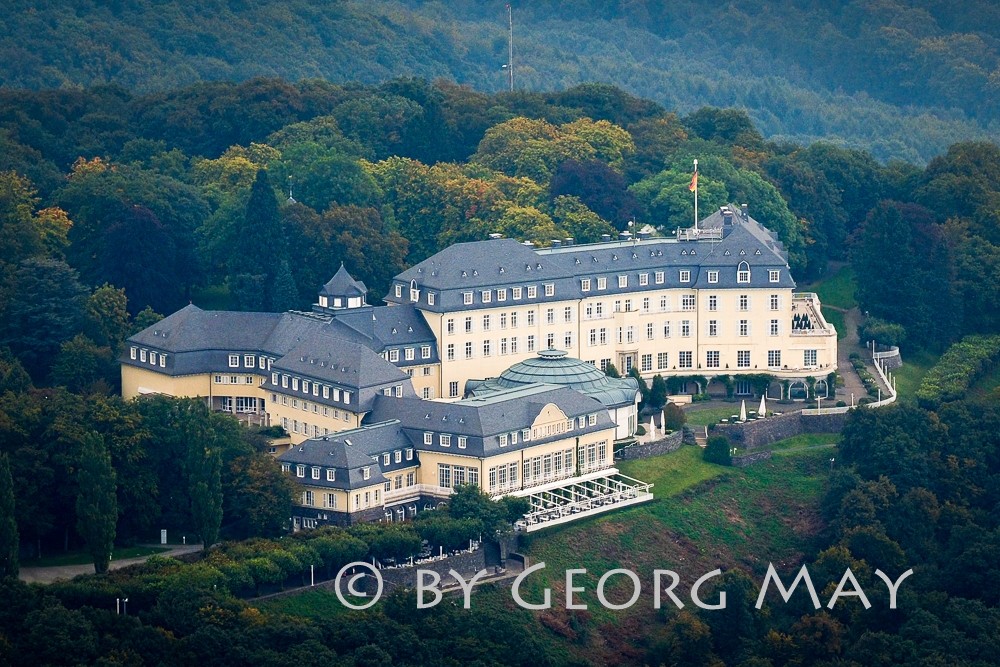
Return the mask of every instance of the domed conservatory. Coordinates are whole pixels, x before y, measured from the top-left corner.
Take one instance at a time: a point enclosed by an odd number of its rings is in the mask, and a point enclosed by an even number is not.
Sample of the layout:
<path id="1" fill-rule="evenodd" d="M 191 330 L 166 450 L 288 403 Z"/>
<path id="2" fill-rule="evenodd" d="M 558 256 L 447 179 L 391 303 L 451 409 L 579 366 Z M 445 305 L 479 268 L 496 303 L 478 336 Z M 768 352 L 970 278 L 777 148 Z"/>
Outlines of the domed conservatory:
<path id="1" fill-rule="evenodd" d="M 600 402 L 608 411 L 610 417 L 616 424 L 616 441 L 634 437 L 638 420 L 637 413 L 641 395 L 637 380 L 631 377 L 621 378 L 612 378 L 590 363 L 571 357 L 563 350 L 549 349 L 540 351 L 537 356 L 512 365 L 497 377 L 484 380 L 469 380 L 465 387 L 465 397 L 478 397 L 502 390 L 521 387 L 532 384 L 546 384 L 568 387 Z"/>

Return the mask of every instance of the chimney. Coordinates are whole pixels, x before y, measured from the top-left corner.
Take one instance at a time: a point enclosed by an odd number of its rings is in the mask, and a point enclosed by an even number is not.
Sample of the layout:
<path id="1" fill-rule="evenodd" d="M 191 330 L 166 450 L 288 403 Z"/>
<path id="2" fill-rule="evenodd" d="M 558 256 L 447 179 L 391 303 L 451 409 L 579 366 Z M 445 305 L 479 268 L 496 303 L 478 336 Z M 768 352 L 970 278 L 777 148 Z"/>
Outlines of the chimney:
<path id="1" fill-rule="evenodd" d="M 601 241 L 604 242 L 610 242 L 611 240 L 611 235 L 607 234 L 602 234 L 601 237 Z"/>
<path id="2" fill-rule="evenodd" d="M 646 240 L 650 238 L 651 237 L 651 233 L 647 231 L 641 231 L 637 233 L 637 237 L 641 240 Z"/>
<path id="3" fill-rule="evenodd" d="M 534 248 L 535 244 L 531 241 L 525 241 L 521 244 L 529 248 Z"/>
<path id="4" fill-rule="evenodd" d="M 551 247 L 556 248 L 561 247 L 562 243 L 563 242 L 559 239 L 552 239 L 551 242 Z"/>
<path id="5" fill-rule="evenodd" d="M 571 246 L 575 244 L 575 239 L 572 237 L 568 237 L 564 239 L 563 240 L 563 245 L 566 246 Z"/>
<path id="6" fill-rule="evenodd" d="M 502 239 L 503 235 L 499 233 L 492 233 L 490 234 L 489 235 L 489 239 L 494 240 Z"/>
<path id="7" fill-rule="evenodd" d="M 619 232 L 618 239 L 622 241 L 626 241 L 630 240 L 632 236 L 630 232 L 627 231 Z"/>
<path id="8" fill-rule="evenodd" d="M 748 220 L 748 204 L 745 203 L 741 205 L 741 215 L 744 220 Z"/>
<path id="9" fill-rule="evenodd" d="M 723 219 L 724 226 L 732 226 L 734 217 L 732 211 L 726 205 L 720 208 Z"/>

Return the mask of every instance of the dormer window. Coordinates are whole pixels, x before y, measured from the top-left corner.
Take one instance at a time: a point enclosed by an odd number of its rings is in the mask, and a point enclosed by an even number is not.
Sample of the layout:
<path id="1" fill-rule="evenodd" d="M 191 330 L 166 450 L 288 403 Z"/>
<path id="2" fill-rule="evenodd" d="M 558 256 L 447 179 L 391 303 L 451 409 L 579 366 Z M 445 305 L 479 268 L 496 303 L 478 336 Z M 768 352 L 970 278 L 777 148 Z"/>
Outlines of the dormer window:
<path id="1" fill-rule="evenodd" d="M 744 261 L 738 265 L 737 280 L 738 283 L 750 283 L 751 278 L 751 274 L 749 264 Z"/>
<path id="2" fill-rule="evenodd" d="M 481 294 L 482 294 L 482 303 L 490 303 L 492 299 L 492 290 L 483 290 Z"/>
<path id="3" fill-rule="evenodd" d="M 508 444 L 508 434 L 503 434 L 499 435 L 499 447 L 506 447 Z"/>
<path id="4" fill-rule="evenodd" d="M 384 453 L 383 456 L 383 461 L 382 465 L 385 466 L 389 466 L 391 461 L 389 453 Z"/>
<path id="5" fill-rule="evenodd" d="M 427 345 L 421 346 L 421 359 L 429 359 L 431 356 L 431 346 Z"/>
<path id="6" fill-rule="evenodd" d="M 228 360 L 229 367 L 234 368 L 239 367 L 239 355 L 229 355 Z M 142 360 L 145 361 L 145 352 L 143 349 Z"/>
<path id="7" fill-rule="evenodd" d="M 597 288 L 598 290 L 602 290 L 606 289 L 607 279 L 604 277 L 601 277 L 597 278 Z"/>
<path id="8" fill-rule="evenodd" d="M 394 293 L 396 298 L 401 298 L 402 296 L 402 285 L 398 284 L 397 283 L 394 287 Z"/>
<path id="9" fill-rule="evenodd" d="M 591 289 L 591 279 L 587 278 L 581 280 L 581 291 L 585 292 L 589 292 Z"/>
<path id="10" fill-rule="evenodd" d="M 149 353 L 149 363 L 152 365 L 156 365 L 157 361 L 157 354 L 154 350 Z"/>
<path id="11" fill-rule="evenodd" d="M 522 287 L 515 287 L 511 289 L 512 293 L 512 298 L 515 300 L 520 300 L 522 297 Z"/>
<path id="12" fill-rule="evenodd" d="M 780 280 L 780 270 L 769 270 L 769 282 L 774 283 L 778 283 Z"/>
<path id="13" fill-rule="evenodd" d="M 319 299 L 319 305 L 322 307 L 328 307 L 329 304 L 328 297 L 320 294 Z"/>
<path id="14" fill-rule="evenodd" d="M 427 300 L 428 304 L 432 306 L 435 305 L 436 297 L 435 293 L 431 292 L 428 292 L 427 296 Z"/>
<path id="15" fill-rule="evenodd" d="M 463 292 L 463 301 L 464 305 L 471 305 L 473 302 L 473 292 Z"/>
<path id="16" fill-rule="evenodd" d="M 320 478 L 320 468 L 318 467 L 312 467 L 311 472 L 311 478 L 314 480 L 319 480 Z"/>
<path id="17" fill-rule="evenodd" d="M 507 290 L 504 288 L 498 288 L 497 291 L 497 302 L 503 302 L 507 300 Z"/>
<path id="18" fill-rule="evenodd" d="M 425 445 L 429 445 L 433 444 L 433 434 L 430 432 L 425 432 L 424 435 L 423 441 Z"/>
<path id="19" fill-rule="evenodd" d="M 447 434 L 440 434 L 440 445 L 443 447 L 451 447 L 451 435 Z"/>
<path id="20" fill-rule="evenodd" d="M 644 286 L 648 285 L 648 281 L 649 275 L 648 273 L 641 273 L 643 274 L 639 274 L 639 284 L 640 286 Z"/>
<path id="21" fill-rule="evenodd" d="M 417 287 L 415 280 L 411 280 L 409 292 L 411 302 L 415 302 L 419 301 L 419 297 L 420 291 Z"/>
<path id="22" fill-rule="evenodd" d="M 399 349 L 391 349 L 389 352 L 389 361 L 394 363 L 399 361 Z"/>
<path id="23" fill-rule="evenodd" d="M 368 480 L 371 476 L 371 472 L 370 467 L 366 466 L 362 468 L 362 476 L 364 480 Z"/>
<path id="24" fill-rule="evenodd" d="M 527 289 L 527 297 L 530 298 L 536 298 L 537 296 L 537 287 L 535 286 L 529 286 Z"/>
<path id="25" fill-rule="evenodd" d="M 138 351 L 137 347 L 133 346 L 130 349 L 130 358 L 133 360 L 137 359 L 137 355 Z"/>
<path id="26" fill-rule="evenodd" d="M 545 296 L 550 297 L 554 295 L 554 284 L 544 284 L 544 290 Z"/>
<path id="27" fill-rule="evenodd" d="M 690 270 L 679 270 L 679 281 L 683 283 L 690 282 Z"/>
<path id="28" fill-rule="evenodd" d="M 336 481 L 335 480 L 335 469 L 329 468 L 326 471 L 326 480 L 330 482 Z"/>
<path id="29" fill-rule="evenodd" d="M 718 283 L 719 272 L 714 270 L 712 271 L 708 271 L 707 274 L 708 283 L 713 284 Z"/>
<path id="30" fill-rule="evenodd" d="M 624 275 L 618 275 L 618 288 L 626 288 L 628 285 L 628 276 Z"/>
<path id="31" fill-rule="evenodd" d="M 414 360 L 415 351 L 414 348 L 406 348 L 404 352 L 405 360 L 410 361 Z"/>
<path id="32" fill-rule="evenodd" d="M 306 466 L 301 464 L 296 466 L 296 477 L 301 478 L 305 478 L 305 472 Z"/>

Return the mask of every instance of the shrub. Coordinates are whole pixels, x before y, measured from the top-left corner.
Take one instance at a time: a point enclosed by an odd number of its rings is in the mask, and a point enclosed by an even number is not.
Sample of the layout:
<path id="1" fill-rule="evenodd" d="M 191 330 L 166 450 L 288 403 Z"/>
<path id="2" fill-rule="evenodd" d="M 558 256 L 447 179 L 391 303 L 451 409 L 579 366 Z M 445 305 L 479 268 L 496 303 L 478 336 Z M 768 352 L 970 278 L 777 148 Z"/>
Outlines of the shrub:
<path id="1" fill-rule="evenodd" d="M 900 345 L 906 339 L 906 333 L 905 328 L 901 325 L 878 318 L 874 317 L 869 317 L 863 323 L 858 326 L 859 339 L 863 342 L 875 340 L 877 344 L 888 347 Z"/>
<path id="2" fill-rule="evenodd" d="M 728 466 L 732 464 L 732 458 L 730 452 L 732 446 L 729 440 L 724 436 L 713 436 L 708 439 L 706 447 L 703 452 L 703 459 L 708 462 Z"/>
<path id="3" fill-rule="evenodd" d="M 642 424 L 641 424 L 637 426 L 635 433 L 636 436 L 641 436 L 646 435 L 646 430 Z"/>
<path id="4" fill-rule="evenodd" d="M 951 346 L 938 362 L 925 376 L 917 392 L 918 402 L 924 407 L 933 409 L 943 402 L 954 401 L 963 398 L 967 390 L 977 379 L 990 370 L 1000 355 L 1000 335 L 986 336 L 976 335 L 967 337 Z"/>

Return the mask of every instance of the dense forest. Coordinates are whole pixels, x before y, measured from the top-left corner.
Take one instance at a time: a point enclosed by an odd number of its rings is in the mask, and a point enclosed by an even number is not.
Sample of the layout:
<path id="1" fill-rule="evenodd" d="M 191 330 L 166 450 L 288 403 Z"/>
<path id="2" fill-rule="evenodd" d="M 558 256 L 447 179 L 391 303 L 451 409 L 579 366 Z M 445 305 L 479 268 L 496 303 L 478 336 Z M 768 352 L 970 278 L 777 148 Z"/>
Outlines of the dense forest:
<path id="1" fill-rule="evenodd" d="M 807 144 L 823 137 L 870 151 L 879 161 L 896 157 L 923 164 L 956 141 L 998 136 L 1000 69 L 1000 9 L 988 0 L 899 0 L 842 2 L 740 0 L 717 4 L 693 1 L 557 2 L 512 3 L 515 20 L 515 85 L 525 91 L 562 89 L 601 80 L 685 114 L 705 105 L 745 108 L 765 137 Z M 144 92 L 169 90 L 201 81 L 244 80 L 259 76 L 376 84 L 401 75 L 448 79 L 490 93 L 506 88 L 507 18 L 503 2 L 401 0 L 375 3 L 324 0 L 165 2 L 139 0 L 47 2 L 13 0 L 0 21 L 0 84 L 9 88 L 74 88 L 113 84 Z"/>

